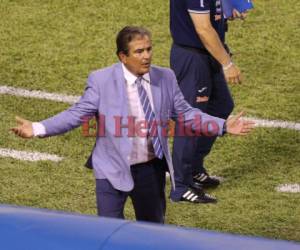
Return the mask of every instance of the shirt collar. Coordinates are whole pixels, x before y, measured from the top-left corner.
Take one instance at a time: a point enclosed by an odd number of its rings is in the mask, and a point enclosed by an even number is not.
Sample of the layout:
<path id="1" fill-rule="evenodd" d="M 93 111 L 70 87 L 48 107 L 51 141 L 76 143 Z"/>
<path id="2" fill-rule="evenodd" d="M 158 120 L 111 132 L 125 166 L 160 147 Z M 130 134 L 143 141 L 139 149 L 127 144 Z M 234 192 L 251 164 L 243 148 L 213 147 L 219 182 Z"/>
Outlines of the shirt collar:
<path id="1" fill-rule="evenodd" d="M 127 83 L 127 84 L 131 85 L 135 84 L 135 82 L 137 78 L 137 76 L 136 76 L 129 71 L 123 63 L 122 62 L 122 66 L 125 79 Z M 151 74 L 147 73 L 142 76 L 143 80 L 144 80 L 148 83 L 150 83 L 150 75 Z"/>

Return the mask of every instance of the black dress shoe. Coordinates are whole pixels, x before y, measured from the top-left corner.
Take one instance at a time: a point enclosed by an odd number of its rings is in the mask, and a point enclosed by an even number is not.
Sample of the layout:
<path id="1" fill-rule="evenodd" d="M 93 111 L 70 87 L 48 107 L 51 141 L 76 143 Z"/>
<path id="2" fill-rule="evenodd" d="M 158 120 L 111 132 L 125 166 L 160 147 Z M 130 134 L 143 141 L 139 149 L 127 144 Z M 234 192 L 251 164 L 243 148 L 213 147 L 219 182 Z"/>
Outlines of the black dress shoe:
<path id="1" fill-rule="evenodd" d="M 192 203 L 216 203 L 217 201 L 217 199 L 210 195 L 203 192 L 204 191 L 200 189 L 194 190 L 196 189 L 189 188 L 183 195 L 180 200 L 180 201 L 184 201 Z"/>
<path id="2" fill-rule="evenodd" d="M 220 184 L 220 180 L 214 177 L 209 176 L 207 173 L 199 173 L 193 177 L 193 180 L 195 184 L 200 186 L 204 188 L 211 188 L 216 187 Z"/>

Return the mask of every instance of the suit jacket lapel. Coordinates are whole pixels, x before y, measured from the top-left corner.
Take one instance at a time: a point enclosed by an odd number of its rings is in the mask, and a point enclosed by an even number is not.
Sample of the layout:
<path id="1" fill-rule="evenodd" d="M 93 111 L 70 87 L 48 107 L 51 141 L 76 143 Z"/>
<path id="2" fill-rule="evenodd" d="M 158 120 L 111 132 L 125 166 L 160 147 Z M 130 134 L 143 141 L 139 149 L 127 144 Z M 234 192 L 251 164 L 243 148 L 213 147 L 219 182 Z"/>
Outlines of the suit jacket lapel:
<path id="1" fill-rule="evenodd" d="M 116 92 L 115 101 L 119 103 L 120 106 L 122 111 L 122 115 L 123 119 L 127 119 L 128 113 L 128 101 L 126 89 L 124 74 L 121 63 L 119 63 L 115 65 L 114 78 L 114 88 Z"/>
<path id="2" fill-rule="evenodd" d="M 151 89 L 153 101 L 155 116 L 156 114 L 156 119 L 159 119 L 161 110 L 161 97 L 162 85 L 161 87 L 162 82 L 162 78 L 156 73 L 152 67 L 151 67 L 150 71 L 150 75 Z"/>

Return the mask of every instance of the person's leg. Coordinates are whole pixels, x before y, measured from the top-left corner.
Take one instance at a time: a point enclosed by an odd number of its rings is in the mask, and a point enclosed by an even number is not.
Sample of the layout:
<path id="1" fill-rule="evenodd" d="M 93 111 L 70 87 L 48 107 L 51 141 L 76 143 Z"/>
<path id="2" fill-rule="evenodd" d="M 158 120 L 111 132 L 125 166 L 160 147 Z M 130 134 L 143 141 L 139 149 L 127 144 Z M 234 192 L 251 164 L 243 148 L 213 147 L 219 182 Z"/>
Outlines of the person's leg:
<path id="1" fill-rule="evenodd" d="M 170 196 L 171 200 L 175 202 L 180 200 L 183 195 L 188 189 L 193 182 L 192 175 L 192 167 L 191 160 L 193 157 L 192 151 L 193 152 L 195 146 L 195 142 L 194 138 L 187 138 L 182 136 L 174 137 L 172 159 L 174 171 L 175 189 L 172 186 Z"/>
<path id="2" fill-rule="evenodd" d="M 203 111 L 211 115 L 225 119 L 227 119 L 234 107 L 233 99 L 232 98 L 221 67 L 218 63 L 213 60 L 211 61 L 212 77 L 212 90 L 207 103 L 204 108 L 202 106 Z M 218 185 L 218 181 L 210 178 L 204 167 L 204 158 L 209 154 L 216 139 L 216 137 L 199 137 L 197 141 L 197 147 L 196 152 L 194 156 L 192 164 L 193 172 L 193 176 L 196 176 L 198 178 L 198 182 L 202 183 L 207 186 L 214 185 Z"/>
<path id="3" fill-rule="evenodd" d="M 233 110 L 234 108 L 234 102 L 231 95 L 229 88 L 224 76 L 222 68 L 216 61 L 212 59 L 211 62 L 213 73 L 212 77 L 213 83 L 211 95 L 210 100 L 207 106 L 207 113 L 224 119 L 227 119 Z"/>
<path id="4" fill-rule="evenodd" d="M 128 194 L 129 193 L 118 190 L 115 189 L 107 179 L 96 179 L 96 198 L 98 214 L 99 216 L 108 217 L 119 218 L 124 219 L 124 207 Z"/>
<path id="5" fill-rule="evenodd" d="M 136 220 L 141 221 L 155 222 L 160 223 L 164 223 L 165 212 L 166 210 L 165 187 L 165 170 L 166 164 L 165 160 L 155 159 L 147 163 L 135 165 L 131 166 L 131 171 L 134 182 L 134 189 L 130 192 L 130 196 L 135 210 Z"/>
<path id="6" fill-rule="evenodd" d="M 185 98 L 192 106 L 196 107 L 205 106 L 211 90 L 210 72 L 209 63 L 209 55 L 202 55 L 196 52 L 192 51 L 173 45 L 171 52 L 171 67 L 174 71 L 179 84 L 179 86 Z M 174 138 L 172 160 L 173 160 L 175 183 L 176 189 L 172 189 L 170 195 L 172 201 L 180 201 L 183 195 L 188 191 L 189 187 L 193 184 L 192 179 L 192 161 L 194 156 L 196 139 L 197 138 L 184 136 L 175 136 Z"/>

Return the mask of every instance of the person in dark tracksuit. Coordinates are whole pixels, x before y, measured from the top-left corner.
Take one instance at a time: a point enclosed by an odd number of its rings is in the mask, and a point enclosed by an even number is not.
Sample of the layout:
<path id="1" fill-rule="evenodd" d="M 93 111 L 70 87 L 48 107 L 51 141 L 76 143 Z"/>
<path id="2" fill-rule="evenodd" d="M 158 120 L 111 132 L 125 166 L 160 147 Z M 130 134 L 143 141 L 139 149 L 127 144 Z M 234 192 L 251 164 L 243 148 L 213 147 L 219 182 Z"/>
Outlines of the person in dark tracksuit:
<path id="1" fill-rule="evenodd" d="M 170 28 L 173 41 L 171 50 L 170 63 L 171 67 L 175 73 L 181 90 L 186 100 L 194 107 L 200 108 L 204 112 L 225 119 L 229 116 L 235 106 L 226 82 L 237 84 L 241 82 L 240 70 L 232 61 L 228 51 L 224 42 L 227 25 L 223 17 L 220 0 L 170 0 Z M 218 179 L 210 176 L 204 167 L 204 159 L 209 153 L 217 137 L 208 137 L 202 136 L 198 137 L 178 136 L 174 136 L 173 155 L 172 155 L 175 173 L 175 189 L 171 190 L 170 199 L 175 202 L 180 201 L 185 201 L 195 203 L 208 203 L 217 202 L 216 198 L 204 193 L 203 188 L 210 187 L 216 187 L 220 183 Z"/>

